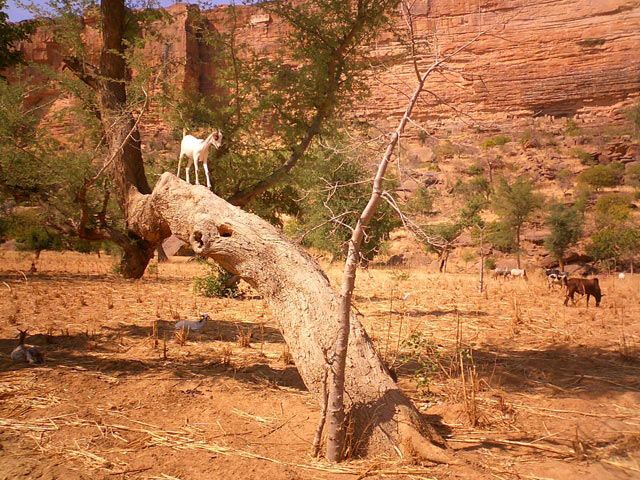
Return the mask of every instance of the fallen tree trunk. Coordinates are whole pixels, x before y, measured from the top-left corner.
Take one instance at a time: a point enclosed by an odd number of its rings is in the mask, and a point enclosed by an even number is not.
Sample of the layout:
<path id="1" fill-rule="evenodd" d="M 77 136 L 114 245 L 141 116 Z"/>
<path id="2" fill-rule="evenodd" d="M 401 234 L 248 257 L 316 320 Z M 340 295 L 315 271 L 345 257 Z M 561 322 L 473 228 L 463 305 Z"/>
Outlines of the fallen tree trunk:
<path id="1" fill-rule="evenodd" d="M 190 245 L 197 254 L 211 258 L 228 271 L 240 276 L 264 296 L 281 329 L 302 379 L 321 405 L 324 400 L 324 382 L 327 359 L 333 357 L 340 319 L 340 301 L 320 267 L 303 249 L 294 244 L 269 223 L 226 202 L 202 186 L 190 185 L 169 173 L 164 173 L 150 195 L 132 194 L 130 198 L 128 227 L 141 237 L 157 240 L 158 231 L 169 231 Z M 351 317 L 348 354 L 346 365 L 345 396 L 353 433 L 350 452 L 401 453 L 404 457 L 437 462 L 452 462 L 443 441 L 433 427 L 426 423 L 410 401 L 397 387 L 360 322 Z"/>

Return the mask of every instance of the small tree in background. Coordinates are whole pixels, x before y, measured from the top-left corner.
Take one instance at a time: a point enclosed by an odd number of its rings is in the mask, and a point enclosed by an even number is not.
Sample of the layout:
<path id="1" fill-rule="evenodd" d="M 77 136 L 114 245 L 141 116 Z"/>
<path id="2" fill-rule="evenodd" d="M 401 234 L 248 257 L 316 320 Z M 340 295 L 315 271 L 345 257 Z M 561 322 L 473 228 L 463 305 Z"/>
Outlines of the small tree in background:
<path id="1" fill-rule="evenodd" d="M 520 250 L 521 240 L 521 230 L 524 224 L 529 221 L 534 212 L 540 208 L 543 200 L 542 196 L 534 191 L 534 186 L 529 180 L 522 176 L 520 176 L 510 185 L 505 178 L 500 178 L 492 199 L 492 206 L 493 210 L 500 218 L 501 230 L 513 230 L 514 234 L 517 260 L 517 267 L 521 268 Z"/>
<path id="2" fill-rule="evenodd" d="M 544 221 L 551 232 L 544 240 L 544 245 L 548 252 L 557 259 L 561 270 L 564 270 L 564 266 L 563 259 L 567 250 L 579 240 L 582 234 L 583 228 L 583 218 L 579 210 L 574 207 L 570 207 L 560 203 L 555 203 L 550 206 L 548 215 Z"/>
<path id="3" fill-rule="evenodd" d="M 614 269 L 620 262 L 629 261 L 632 274 L 633 272 L 633 258 L 640 248 L 640 231 L 631 221 L 631 201 L 627 195 L 617 194 L 608 194 L 600 197 L 596 203 L 594 210 L 596 227 L 599 229 L 591 236 L 589 245 L 587 245 L 587 252 L 597 260 L 605 262 L 612 261 Z"/>

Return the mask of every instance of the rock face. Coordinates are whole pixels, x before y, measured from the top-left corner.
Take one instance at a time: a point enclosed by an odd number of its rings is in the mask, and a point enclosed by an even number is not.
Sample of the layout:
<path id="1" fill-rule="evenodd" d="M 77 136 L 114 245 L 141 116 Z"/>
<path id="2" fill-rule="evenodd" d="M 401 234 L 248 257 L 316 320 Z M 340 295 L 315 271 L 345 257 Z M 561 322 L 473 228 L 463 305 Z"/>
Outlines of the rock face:
<path id="1" fill-rule="evenodd" d="M 456 0 L 418 0 L 416 4 L 418 36 L 436 32 L 441 55 L 446 55 L 484 32 L 482 36 L 449 63 L 449 72 L 432 76 L 429 88 L 433 95 L 425 95 L 415 115 L 416 120 L 430 126 L 477 124 L 489 129 L 507 125 L 519 118 L 535 116 L 579 116 L 585 121 L 613 122 L 620 114 L 619 104 L 640 93 L 640 57 L 638 53 L 640 25 L 640 2 L 633 0 Z M 167 8 L 174 21 L 161 27 L 164 35 L 173 40 L 168 46 L 152 45 L 147 47 L 149 57 L 158 64 L 164 59 L 174 60 L 178 67 L 166 74 L 174 85 L 206 95 L 215 93 L 216 52 L 199 40 L 195 19 L 203 20 L 206 28 L 228 33 L 234 28 L 240 39 L 260 55 L 270 55 L 280 46 L 287 29 L 281 21 L 251 6 L 239 8 L 234 17 L 224 5 L 202 13 L 194 6 L 179 4 Z M 355 113 L 358 117 L 383 125 L 395 123 L 406 103 L 407 82 L 414 80 L 412 66 L 408 59 L 391 64 L 386 72 L 370 78 L 373 97 L 366 100 Z M 47 27 L 42 27 L 23 48 L 27 59 L 58 70 L 62 68 L 62 56 Z M 142 124 L 143 136 L 164 142 L 170 133 L 163 121 L 162 110 L 156 104 Z M 385 34 L 371 48 L 375 53 L 388 58 L 402 50 L 390 34 Z M 85 23 L 87 39 L 97 47 L 98 37 L 95 27 L 88 19 Z M 43 91 L 32 102 L 52 101 L 56 93 L 52 91 Z M 48 108 L 49 112 L 59 110 L 66 100 L 58 98 Z"/>

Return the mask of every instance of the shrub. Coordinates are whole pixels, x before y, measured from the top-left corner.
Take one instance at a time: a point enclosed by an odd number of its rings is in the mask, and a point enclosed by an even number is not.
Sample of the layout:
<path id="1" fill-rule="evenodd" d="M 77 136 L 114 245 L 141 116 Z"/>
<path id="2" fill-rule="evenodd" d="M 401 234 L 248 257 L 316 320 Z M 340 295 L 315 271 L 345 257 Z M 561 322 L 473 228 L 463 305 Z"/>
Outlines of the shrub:
<path id="1" fill-rule="evenodd" d="M 627 227 L 607 227 L 597 231 L 591 236 L 591 240 L 586 249 L 588 254 L 592 256 L 597 260 L 605 260 L 612 259 L 616 262 L 629 258 L 636 254 L 640 247 L 640 231 Z"/>
<path id="2" fill-rule="evenodd" d="M 632 124 L 633 130 L 636 137 L 640 140 L 640 102 L 625 111 L 625 114 Z"/>
<path id="3" fill-rule="evenodd" d="M 573 137 L 581 134 L 582 130 L 578 125 L 572 118 L 568 118 L 566 121 L 564 132 L 565 135 Z"/>
<path id="4" fill-rule="evenodd" d="M 597 190 L 606 187 L 612 187 L 620 185 L 623 177 L 624 169 L 624 165 L 619 163 L 613 163 L 609 165 L 597 165 L 589 168 L 579 175 L 579 180 L 592 186 Z"/>
<path id="5" fill-rule="evenodd" d="M 568 169 L 563 169 L 558 171 L 556 175 L 559 185 L 563 191 L 569 190 L 573 185 L 573 173 Z"/>
<path id="6" fill-rule="evenodd" d="M 60 235 L 44 226 L 44 220 L 39 212 L 35 210 L 26 210 L 13 215 L 2 222 L 4 224 L 0 228 L 3 232 L 3 236 L 15 239 L 18 250 L 32 251 L 39 252 L 43 250 L 60 250 L 64 247 L 62 239 Z"/>
<path id="7" fill-rule="evenodd" d="M 581 40 L 580 39 L 577 43 L 581 46 L 586 47 L 592 47 L 604 45 L 606 42 L 606 40 L 602 38 L 589 38 Z"/>
<path id="8" fill-rule="evenodd" d="M 625 173 L 625 179 L 626 183 L 635 187 L 640 187 L 640 163 L 635 163 L 627 165 Z"/>
<path id="9" fill-rule="evenodd" d="M 417 189 L 414 197 L 409 203 L 409 207 L 413 212 L 427 213 L 431 211 L 433 207 L 433 197 L 427 188 L 422 186 Z"/>
<path id="10" fill-rule="evenodd" d="M 437 159 L 444 158 L 450 158 L 456 155 L 460 154 L 462 149 L 458 146 L 453 144 L 450 140 L 444 140 L 439 142 L 437 146 L 432 149 Z"/>
<path id="11" fill-rule="evenodd" d="M 588 165 L 592 166 L 597 164 L 597 158 L 593 155 L 587 152 L 581 148 L 577 147 L 570 151 L 571 155 L 579 159 L 583 165 Z"/>
<path id="12" fill-rule="evenodd" d="M 495 270 L 496 266 L 496 260 L 492 257 L 486 257 L 484 261 L 484 266 L 486 271 L 488 271 Z"/>
<path id="13" fill-rule="evenodd" d="M 482 141 L 482 148 L 487 149 L 497 146 L 501 146 L 508 143 L 512 142 L 512 139 L 510 137 L 503 135 L 496 135 L 496 136 L 488 138 Z"/>
<path id="14" fill-rule="evenodd" d="M 631 212 L 630 207 L 631 202 L 629 196 L 620 194 L 603 194 L 597 201 L 595 205 L 595 213 L 596 225 L 600 228 L 611 225 L 619 225 L 626 221 L 629 217 Z"/>
<path id="15" fill-rule="evenodd" d="M 529 128 L 522 133 L 520 140 L 521 145 L 525 147 L 532 148 L 540 148 L 540 142 L 539 138 L 538 133 L 535 129 Z"/>
<path id="16" fill-rule="evenodd" d="M 237 283 L 234 283 L 229 286 L 227 284 L 233 275 L 223 269 L 216 264 L 209 264 L 209 273 L 205 276 L 196 279 L 193 287 L 195 292 L 209 298 L 213 297 L 220 298 L 235 298 L 238 294 L 237 287 Z"/>
<path id="17" fill-rule="evenodd" d="M 479 163 L 477 163 L 469 166 L 465 169 L 465 173 L 468 175 L 475 176 L 483 174 L 484 170 L 483 165 Z"/>

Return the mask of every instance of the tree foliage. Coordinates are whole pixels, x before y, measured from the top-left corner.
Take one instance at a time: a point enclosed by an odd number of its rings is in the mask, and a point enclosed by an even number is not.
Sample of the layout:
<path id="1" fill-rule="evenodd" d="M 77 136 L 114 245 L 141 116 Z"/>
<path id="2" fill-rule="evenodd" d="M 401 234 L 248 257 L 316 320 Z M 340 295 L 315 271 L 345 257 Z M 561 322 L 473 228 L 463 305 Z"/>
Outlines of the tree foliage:
<path id="1" fill-rule="evenodd" d="M 22 54 L 18 47 L 18 42 L 25 40 L 32 34 L 36 27 L 36 22 L 30 21 L 18 23 L 13 23 L 9 22 L 7 13 L 4 10 L 7 4 L 7 0 L 0 0 L 0 71 L 18 64 L 23 61 Z"/>
<path id="2" fill-rule="evenodd" d="M 555 258 L 561 262 L 566 252 L 571 246 L 575 245 L 582 235 L 583 227 L 583 218 L 580 211 L 574 207 L 570 207 L 560 203 L 554 203 L 549 208 L 549 212 L 545 220 L 545 222 L 551 233 L 544 240 L 544 246 Z"/>
<path id="3" fill-rule="evenodd" d="M 631 202 L 629 196 L 621 194 L 607 194 L 601 196 L 595 204 L 594 217 L 598 230 L 591 235 L 590 242 L 587 246 L 587 252 L 597 260 L 606 261 L 611 260 L 618 264 L 624 260 L 631 260 L 640 249 L 640 231 L 631 220 Z"/>
<path id="4" fill-rule="evenodd" d="M 504 178 L 500 178 L 492 197 L 492 209 L 500 218 L 500 225 L 494 227 L 494 232 L 491 236 L 495 239 L 499 238 L 503 243 L 503 248 L 515 248 L 518 258 L 518 268 L 520 268 L 520 259 L 519 255 L 521 230 L 523 226 L 542 205 L 543 197 L 535 191 L 534 185 L 525 177 L 519 176 L 511 184 Z M 506 242 L 510 236 L 509 231 L 514 232 L 512 237 L 515 244 L 510 246 Z M 500 231 L 500 237 L 495 235 Z"/>
<path id="5" fill-rule="evenodd" d="M 274 57 L 266 58 L 240 41 L 236 33 L 241 24 L 234 6 L 225 7 L 233 25 L 226 34 L 211 30 L 194 8 L 189 10 L 196 40 L 207 45 L 214 58 L 207 60 L 216 64 L 213 94 L 203 96 L 195 87 L 176 88 L 171 79 L 177 63 L 165 56 L 159 66 L 146 50 L 149 41 L 169 46 L 170 39 L 162 38 L 162 26 L 171 20 L 164 10 L 127 10 L 122 58 L 125 62 L 126 112 L 134 117 L 144 115 L 148 100 L 165 105 L 174 115 L 169 119 L 174 128 L 176 144 L 183 127 L 196 134 L 204 133 L 214 127 L 222 129 L 224 136 L 223 147 L 214 153 L 216 167 L 212 169 L 215 193 L 277 224 L 281 224 L 283 215 L 298 215 L 300 207 L 294 200 L 303 196 L 303 189 L 321 188 L 324 181 L 314 176 L 314 165 L 326 155 L 316 144 L 318 138 L 328 139 L 347 126 L 340 119 L 353 100 L 367 94 L 363 72 L 372 65 L 361 46 L 370 40 L 387 23 L 398 0 L 351 2 L 344 0 L 310 0 L 294 4 L 282 1 L 260 3 L 258 7 L 283 20 L 289 34 Z M 113 185 L 103 176 L 93 178 L 107 157 L 99 121 L 101 104 L 94 85 L 105 80 L 92 63 L 92 55 L 85 41 L 85 29 L 92 22 L 84 22 L 80 15 L 101 15 L 95 10 L 85 8 L 91 3 L 62 1 L 48 3 L 53 20 L 47 27 L 60 46 L 69 68 L 62 72 L 48 72 L 52 85 L 76 100 L 73 105 L 83 124 L 93 129 L 81 141 L 73 142 L 74 132 L 70 132 L 71 145 L 83 145 L 82 153 L 58 151 L 54 141 L 38 125 L 37 115 L 16 115 L 9 124 L 16 130 L 31 131 L 22 138 L 41 138 L 43 143 L 12 144 L 13 154 L 3 157 L 3 184 L 12 190 L 27 192 L 26 201 L 48 206 L 47 219 L 68 234 L 97 233 L 94 223 L 124 239 L 127 235 L 124 220 L 110 196 Z M 162 171 L 175 167 L 173 158 L 162 158 L 153 153 L 145 157 L 147 172 Z M 72 176 L 48 175 L 47 162 L 63 162 L 70 164 L 70 169 L 51 167 L 50 171 Z M 20 153 L 20 149 L 33 150 L 32 157 L 46 160 L 38 166 Z M 361 166 L 340 170 L 351 178 Z M 22 100 L 17 96 L 11 104 L 18 105 Z M 22 107 L 10 111 L 27 113 Z M 316 179 L 313 187 L 309 185 L 309 179 Z M 21 164 L 16 169 L 11 162 Z"/>
<path id="6" fill-rule="evenodd" d="M 296 203 L 298 209 L 293 221 L 288 227 L 288 231 L 295 236 L 301 236 L 303 245 L 331 253 L 336 258 L 343 259 L 347 253 L 348 241 L 351 236 L 351 228 L 355 227 L 360 214 L 368 202 L 367 194 L 370 189 L 370 184 L 367 180 L 371 178 L 371 173 L 363 166 L 356 161 L 346 161 L 342 155 L 334 155 L 322 161 L 313 162 L 313 171 L 305 170 L 308 175 L 307 181 L 301 180 L 300 184 L 306 191 Z M 391 231 L 400 225 L 400 218 L 384 200 L 378 207 L 375 214 L 366 230 L 366 235 L 361 248 L 361 256 L 368 261 L 378 252 L 383 242 L 388 238 Z M 389 179 L 386 183 L 386 189 L 389 193 L 395 189 L 395 182 Z M 323 182 L 319 184 L 316 180 L 321 178 Z"/>

